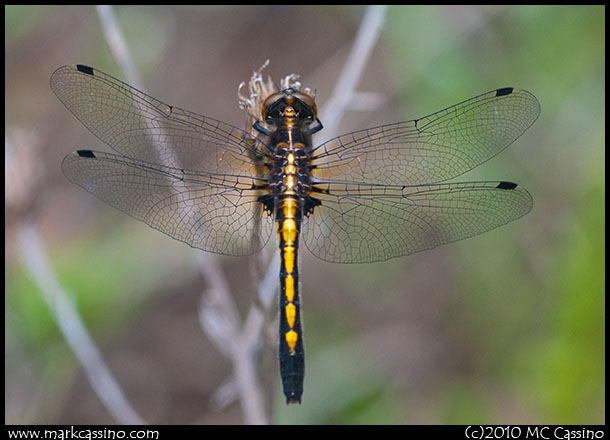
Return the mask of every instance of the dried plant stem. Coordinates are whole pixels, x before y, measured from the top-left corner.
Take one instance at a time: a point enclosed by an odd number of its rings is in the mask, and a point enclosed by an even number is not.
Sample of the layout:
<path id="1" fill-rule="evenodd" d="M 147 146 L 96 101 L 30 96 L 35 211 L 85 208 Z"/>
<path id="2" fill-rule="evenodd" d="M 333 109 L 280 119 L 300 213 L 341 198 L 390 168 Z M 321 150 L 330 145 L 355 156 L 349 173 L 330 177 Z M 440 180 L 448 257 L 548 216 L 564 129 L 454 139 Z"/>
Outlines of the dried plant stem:
<path id="1" fill-rule="evenodd" d="M 340 120 L 354 99 L 355 90 L 364 68 L 368 63 L 371 53 L 383 26 L 387 6 L 379 5 L 373 5 L 368 8 L 362 21 L 350 52 L 337 81 L 332 95 L 325 106 L 320 112 L 324 117 L 325 134 L 330 138 L 336 136 Z"/>
<path id="2" fill-rule="evenodd" d="M 96 5 L 96 9 L 106 41 L 110 48 L 114 58 L 121 69 L 128 83 L 141 91 L 146 92 L 146 89 L 142 80 L 133 61 L 113 11 L 112 6 L 108 5 Z"/>

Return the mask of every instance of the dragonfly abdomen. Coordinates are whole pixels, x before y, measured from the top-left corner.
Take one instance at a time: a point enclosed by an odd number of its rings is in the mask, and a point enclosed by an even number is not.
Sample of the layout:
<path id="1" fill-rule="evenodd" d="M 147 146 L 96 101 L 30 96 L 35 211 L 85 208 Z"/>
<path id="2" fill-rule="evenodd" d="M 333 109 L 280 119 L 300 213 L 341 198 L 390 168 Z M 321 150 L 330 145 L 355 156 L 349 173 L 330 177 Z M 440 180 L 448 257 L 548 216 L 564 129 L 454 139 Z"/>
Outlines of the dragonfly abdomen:
<path id="1" fill-rule="evenodd" d="M 300 403 L 303 389 L 304 367 L 304 354 L 300 310 L 299 284 L 298 273 L 298 245 L 301 226 L 302 212 L 298 198 L 293 195 L 285 195 L 278 199 L 276 211 L 276 222 L 281 260 L 280 279 L 281 290 L 280 297 L 280 334 L 279 349 L 280 371 L 287 403 Z"/>

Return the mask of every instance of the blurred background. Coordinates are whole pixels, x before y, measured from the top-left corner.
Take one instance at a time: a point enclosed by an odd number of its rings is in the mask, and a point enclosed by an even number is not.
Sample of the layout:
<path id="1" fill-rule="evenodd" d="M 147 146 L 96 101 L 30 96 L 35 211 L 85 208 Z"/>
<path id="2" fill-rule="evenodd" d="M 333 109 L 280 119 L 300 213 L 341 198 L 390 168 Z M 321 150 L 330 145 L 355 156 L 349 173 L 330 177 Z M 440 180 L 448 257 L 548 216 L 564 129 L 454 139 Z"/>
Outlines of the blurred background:
<path id="1" fill-rule="evenodd" d="M 478 237 L 387 262 L 363 265 L 337 265 L 318 260 L 302 248 L 301 273 L 307 363 L 303 405 L 285 406 L 275 356 L 277 305 L 271 310 L 261 379 L 270 398 L 272 423 L 509 424 L 605 424 L 604 324 L 605 256 L 605 125 L 605 7 L 395 6 L 387 10 L 385 23 L 357 89 L 378 94 L 383 105 L 368 111 L 348 111 L 342 121 L 340 132 L 420 117 L 492 89 L 513 86 L 532 91 L 541 102 L 542 112 L 537 122 L 505 152 L 458 180 L 511 180 L 527 188 L 535 199 L 532 212 L 519 220 Z M 110 53 L 95 8 L 84 6 L 5 6 L 5 422 L 11 424 L 117 424 L 90 385 L 35 284 L 23 267 L 24 256 L 17 240 L 25 220 L 38 226 L 52 265 L 130 403 L 147 423 L 244 423 L 237 403 L 219 409 L 210 398 L 230 376 L 231 364 L 201 331 L 196 311 L 207 281 L 194 266 L 192 249 L 111 208 L 64 178 L 59 167 L 65 154 L 82 147 L 110 152 L 66 110 L 48 87 L 52 71 L 65 64 L 84 63 L 125 80 Z M 246 115 L 237 107 L 237 86 L 270 58 L 267 71 L 276 81 L 290 73 L 300 73 L 303 83 L 317 90 L 317 103 L 323 107 L 335 86 L 366 8 L 345 6 L 198 6 L 121 6 L 114 9 L 134 61 L 150 94 L 162 101 L 242 127 Z M 260 257 L 218 259 L 243 315 L 255 298 L 257 281 L 250 269 L 252 258 L 266 258 L 277 248 L 274 241 Z M 321 143 L 329 136 L 322 131 L 313 142 Z"/>

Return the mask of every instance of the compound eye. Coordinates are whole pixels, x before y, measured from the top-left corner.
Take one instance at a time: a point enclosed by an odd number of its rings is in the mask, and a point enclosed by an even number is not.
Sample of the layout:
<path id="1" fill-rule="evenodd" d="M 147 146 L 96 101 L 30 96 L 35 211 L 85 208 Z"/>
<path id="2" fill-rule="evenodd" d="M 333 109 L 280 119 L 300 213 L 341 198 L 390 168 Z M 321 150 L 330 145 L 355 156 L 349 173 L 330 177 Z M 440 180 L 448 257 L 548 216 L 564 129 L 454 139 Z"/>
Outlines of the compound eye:
<path id="1" fill-rule="evenodd" d="M 278 92 L 270 95 L 266 98 L 262 105 L 263 109 L 266 109 L 273 105 L 276 102 L 284 97 L 284 93 Z"/>
<path id="2" fill-rule="evenodd" d="M 304 115 L 305 118 L 312 121 L 315 120 L 317 112 L 317 107 L 314 99 L 308 94 L 299 92 L 293 95 L 302 102 L 307 110 L 307 115 Z"/>
<path id="3" fill-rule="evenodd" d="M 269 121 L 269 117 L 273 118 L 276 116 L 272 110 L 270 112 L 270 108 L 274 106 L 279 100 L 283 98 L 283 93 L 274 93 L 267 97 L 263 103 L 261 112 L 263 117 L 265 121 Z"/>

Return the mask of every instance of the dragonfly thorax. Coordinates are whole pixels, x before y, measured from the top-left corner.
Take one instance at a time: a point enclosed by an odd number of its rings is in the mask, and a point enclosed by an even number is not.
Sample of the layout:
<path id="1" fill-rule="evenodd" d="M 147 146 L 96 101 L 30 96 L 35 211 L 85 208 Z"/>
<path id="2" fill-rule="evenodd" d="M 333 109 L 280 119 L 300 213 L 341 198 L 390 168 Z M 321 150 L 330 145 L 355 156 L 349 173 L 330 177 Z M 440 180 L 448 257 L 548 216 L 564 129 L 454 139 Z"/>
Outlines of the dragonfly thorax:
<path id="1" fill-rule="evenodd" d="M 304 143 L 297 142 L 292 145 L 281 141 L 277 146 L 274 155 L 273 165 L 271 167 L 271 182 L 272 192 L 274 196 L 292 195 L 299 198 L 308 196 L 311 192 L 312 184 L 312 178 L 310 168 L 310 161 Z"/>

